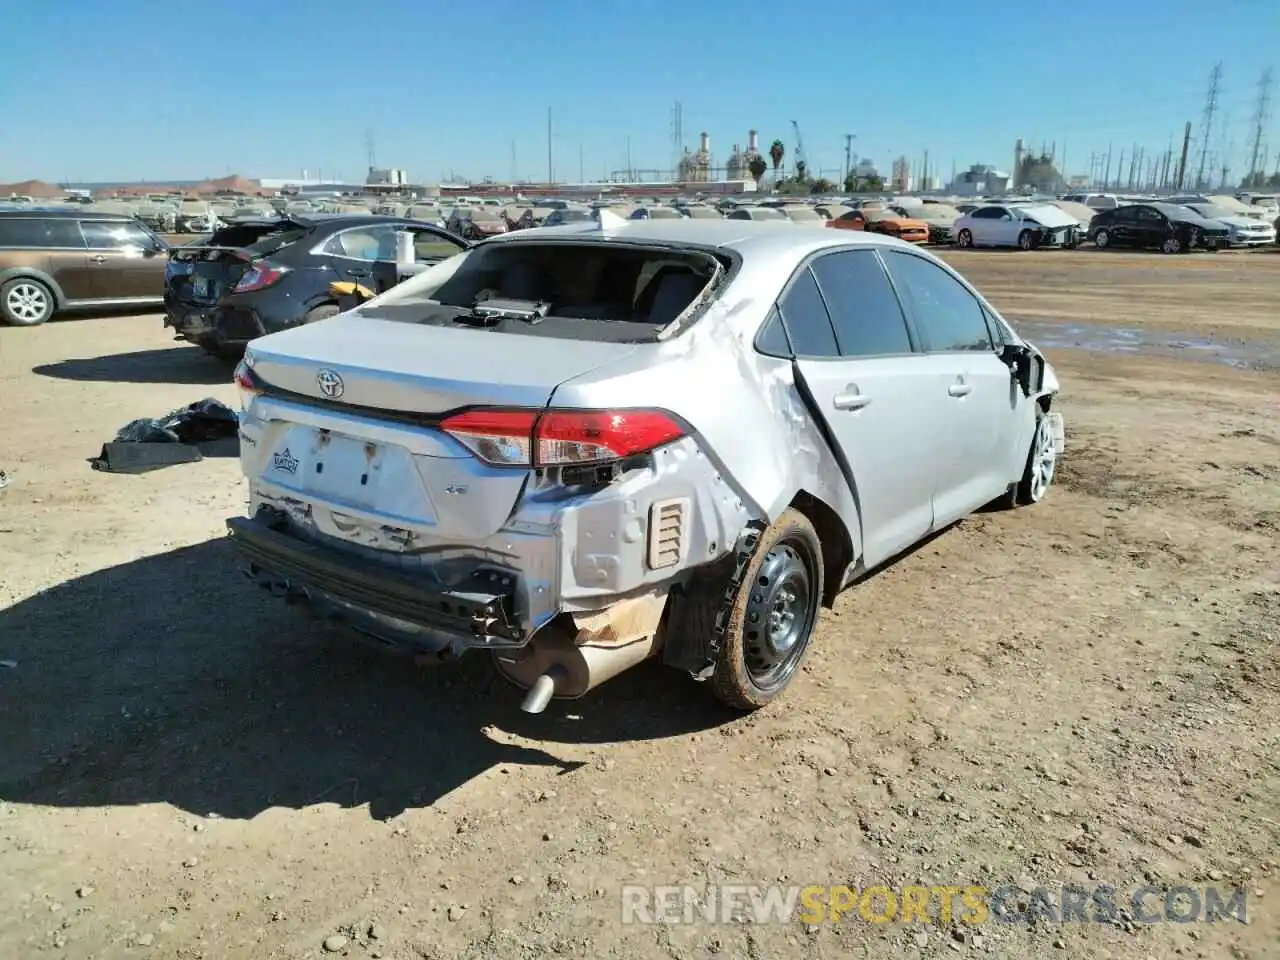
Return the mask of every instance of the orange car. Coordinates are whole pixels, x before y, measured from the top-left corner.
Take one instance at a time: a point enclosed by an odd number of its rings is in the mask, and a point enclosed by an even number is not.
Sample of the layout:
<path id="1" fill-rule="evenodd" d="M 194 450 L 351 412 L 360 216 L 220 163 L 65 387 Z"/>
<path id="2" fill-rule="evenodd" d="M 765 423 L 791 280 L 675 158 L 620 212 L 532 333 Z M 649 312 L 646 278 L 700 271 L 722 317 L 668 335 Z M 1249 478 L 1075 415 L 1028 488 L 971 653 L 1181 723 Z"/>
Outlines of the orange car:
<path id="1" fill-rule="evenodd" d="M 908 242 L 919 244 L 927 244 L 929 237 L 928 223 L 924 221 L 899 215 L 888 208 L 852 210 L 826 222 L 828 227 L 838 229 L 864 230 L 896 237 Z"/>

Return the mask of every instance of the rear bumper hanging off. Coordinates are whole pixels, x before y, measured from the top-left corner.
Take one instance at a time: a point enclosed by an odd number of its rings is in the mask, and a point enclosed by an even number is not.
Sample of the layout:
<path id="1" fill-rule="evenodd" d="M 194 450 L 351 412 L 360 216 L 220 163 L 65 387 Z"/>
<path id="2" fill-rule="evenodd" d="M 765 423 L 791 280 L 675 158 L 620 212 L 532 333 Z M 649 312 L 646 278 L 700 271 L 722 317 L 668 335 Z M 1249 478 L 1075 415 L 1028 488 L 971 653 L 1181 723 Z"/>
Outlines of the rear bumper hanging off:
<path id="1" fill-rule="evenodd" d="M 475 570 L 476 590 L 441 590 L 399 570 L 371 568 L 368 563 L 289 535 L 272 523 L 270 515 L 266 519 L 237 517 L 226 520 L 231 539 L 246 562 L 245 573 L 276 594 L 316 602 L 337 618 L 395 644 L 404 632 L 393 625 L 427 633 L 418 643 L 405 639 L 406 645 L 434 648 L 446 645 L 458 651 L 473 647 L 506 648 L 522 646 L 527 639 L 514 614 L 515 583 L 509 573 Z M 445 637 L 445 643 L 431 643 L 428 636 Z M 379 620 L 387 627 L 379 630 Z"/>

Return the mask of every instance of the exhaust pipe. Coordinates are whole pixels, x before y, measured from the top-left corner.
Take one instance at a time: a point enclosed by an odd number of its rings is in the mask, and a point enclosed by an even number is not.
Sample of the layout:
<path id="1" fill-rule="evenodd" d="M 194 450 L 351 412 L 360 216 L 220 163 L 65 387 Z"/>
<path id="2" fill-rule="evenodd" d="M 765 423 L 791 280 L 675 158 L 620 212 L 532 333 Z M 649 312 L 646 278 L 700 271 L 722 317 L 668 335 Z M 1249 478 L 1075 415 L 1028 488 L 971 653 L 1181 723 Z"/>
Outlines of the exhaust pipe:
<path id="1" fill-rule="evenodd" d="M 658 628 L 665 606 L 666 594 L 647 595 L 624 601 L 600 613 L 575 615 L 577 635 L 552 627 L 536 635 L 527 646 L 517 651 L 495 654 L 496 668 L 509 680 L 528 691 L 521 704 L 523 712 L 534 714 L 543 712 L 552 698 L 577 699 L 599 685 L 660 652 L 663 643 Z"/>
<path id="2" fill-rule="evenodd" d="M 529 689 L 520 706 L 521 711 L 531 714 L 538 714 L 543 712 L 555 694 L 557 684 L 564 685 L 569 679 L 568 672 L 561 666 L 557 664 L 552 666 L 549 670 L 540 675 Z"/>

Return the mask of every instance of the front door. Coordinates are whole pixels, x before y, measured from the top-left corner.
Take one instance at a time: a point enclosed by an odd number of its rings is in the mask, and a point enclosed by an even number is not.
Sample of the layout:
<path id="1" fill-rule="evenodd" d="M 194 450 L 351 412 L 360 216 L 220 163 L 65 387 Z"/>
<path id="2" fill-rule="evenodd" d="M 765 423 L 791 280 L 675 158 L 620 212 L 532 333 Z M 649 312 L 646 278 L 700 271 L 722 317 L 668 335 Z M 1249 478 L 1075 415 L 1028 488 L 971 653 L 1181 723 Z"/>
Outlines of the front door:
<path id="1" fill-rule="evenodd" d="M 1017 430 L 1023 398 L 1008 369 L 1000 360 L 980 301 L 961 281 L 937 263 L 903 251 L 889 250 L 884 255 L 897 289 L 902 292 L 928 358 L 937 365 L 943 380 L 937 388 L 945 425 L 937 455 L 939 465 L 933 498 L 934 528 L 942 528 L 1002 494 L 1011 482 L 1012 445 L 1018 442 Z"/>
<path id="2" fill-rule="evenodd" d="M 94 278 L 94 300 L 163 299 L 165 283 L 165 269 L 168 259 L 157 245 L 153 236 L 136 223 L 125 221 L 105 221 L 83 220 L 81 226 Z"/>

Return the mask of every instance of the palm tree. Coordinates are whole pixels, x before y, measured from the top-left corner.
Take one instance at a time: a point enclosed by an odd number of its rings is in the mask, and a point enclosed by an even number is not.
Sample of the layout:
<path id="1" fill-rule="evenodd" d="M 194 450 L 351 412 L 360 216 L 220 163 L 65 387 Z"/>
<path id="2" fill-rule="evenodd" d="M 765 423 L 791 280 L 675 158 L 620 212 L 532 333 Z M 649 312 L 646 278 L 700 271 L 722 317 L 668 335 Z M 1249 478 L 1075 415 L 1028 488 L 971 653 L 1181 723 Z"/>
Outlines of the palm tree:
<path id="1" fill-rule="evenodd" d="M 762 157 L 757 155 L 752 157 L 748 165 L 748 170 L 755 181 L 758 187 L 761 180 L 767 171 L 768 167 L 766 163 Z"/>
<path id="2" fill-rule="evenodd" d="M 769 154 L 775 174 L 775 179 L 777 179 L 777 174 L 781 167 L 785 154 L 785 147 L 783 143 L 780 139 L 775 139 L 771 145 L 769 150 Z"/>

